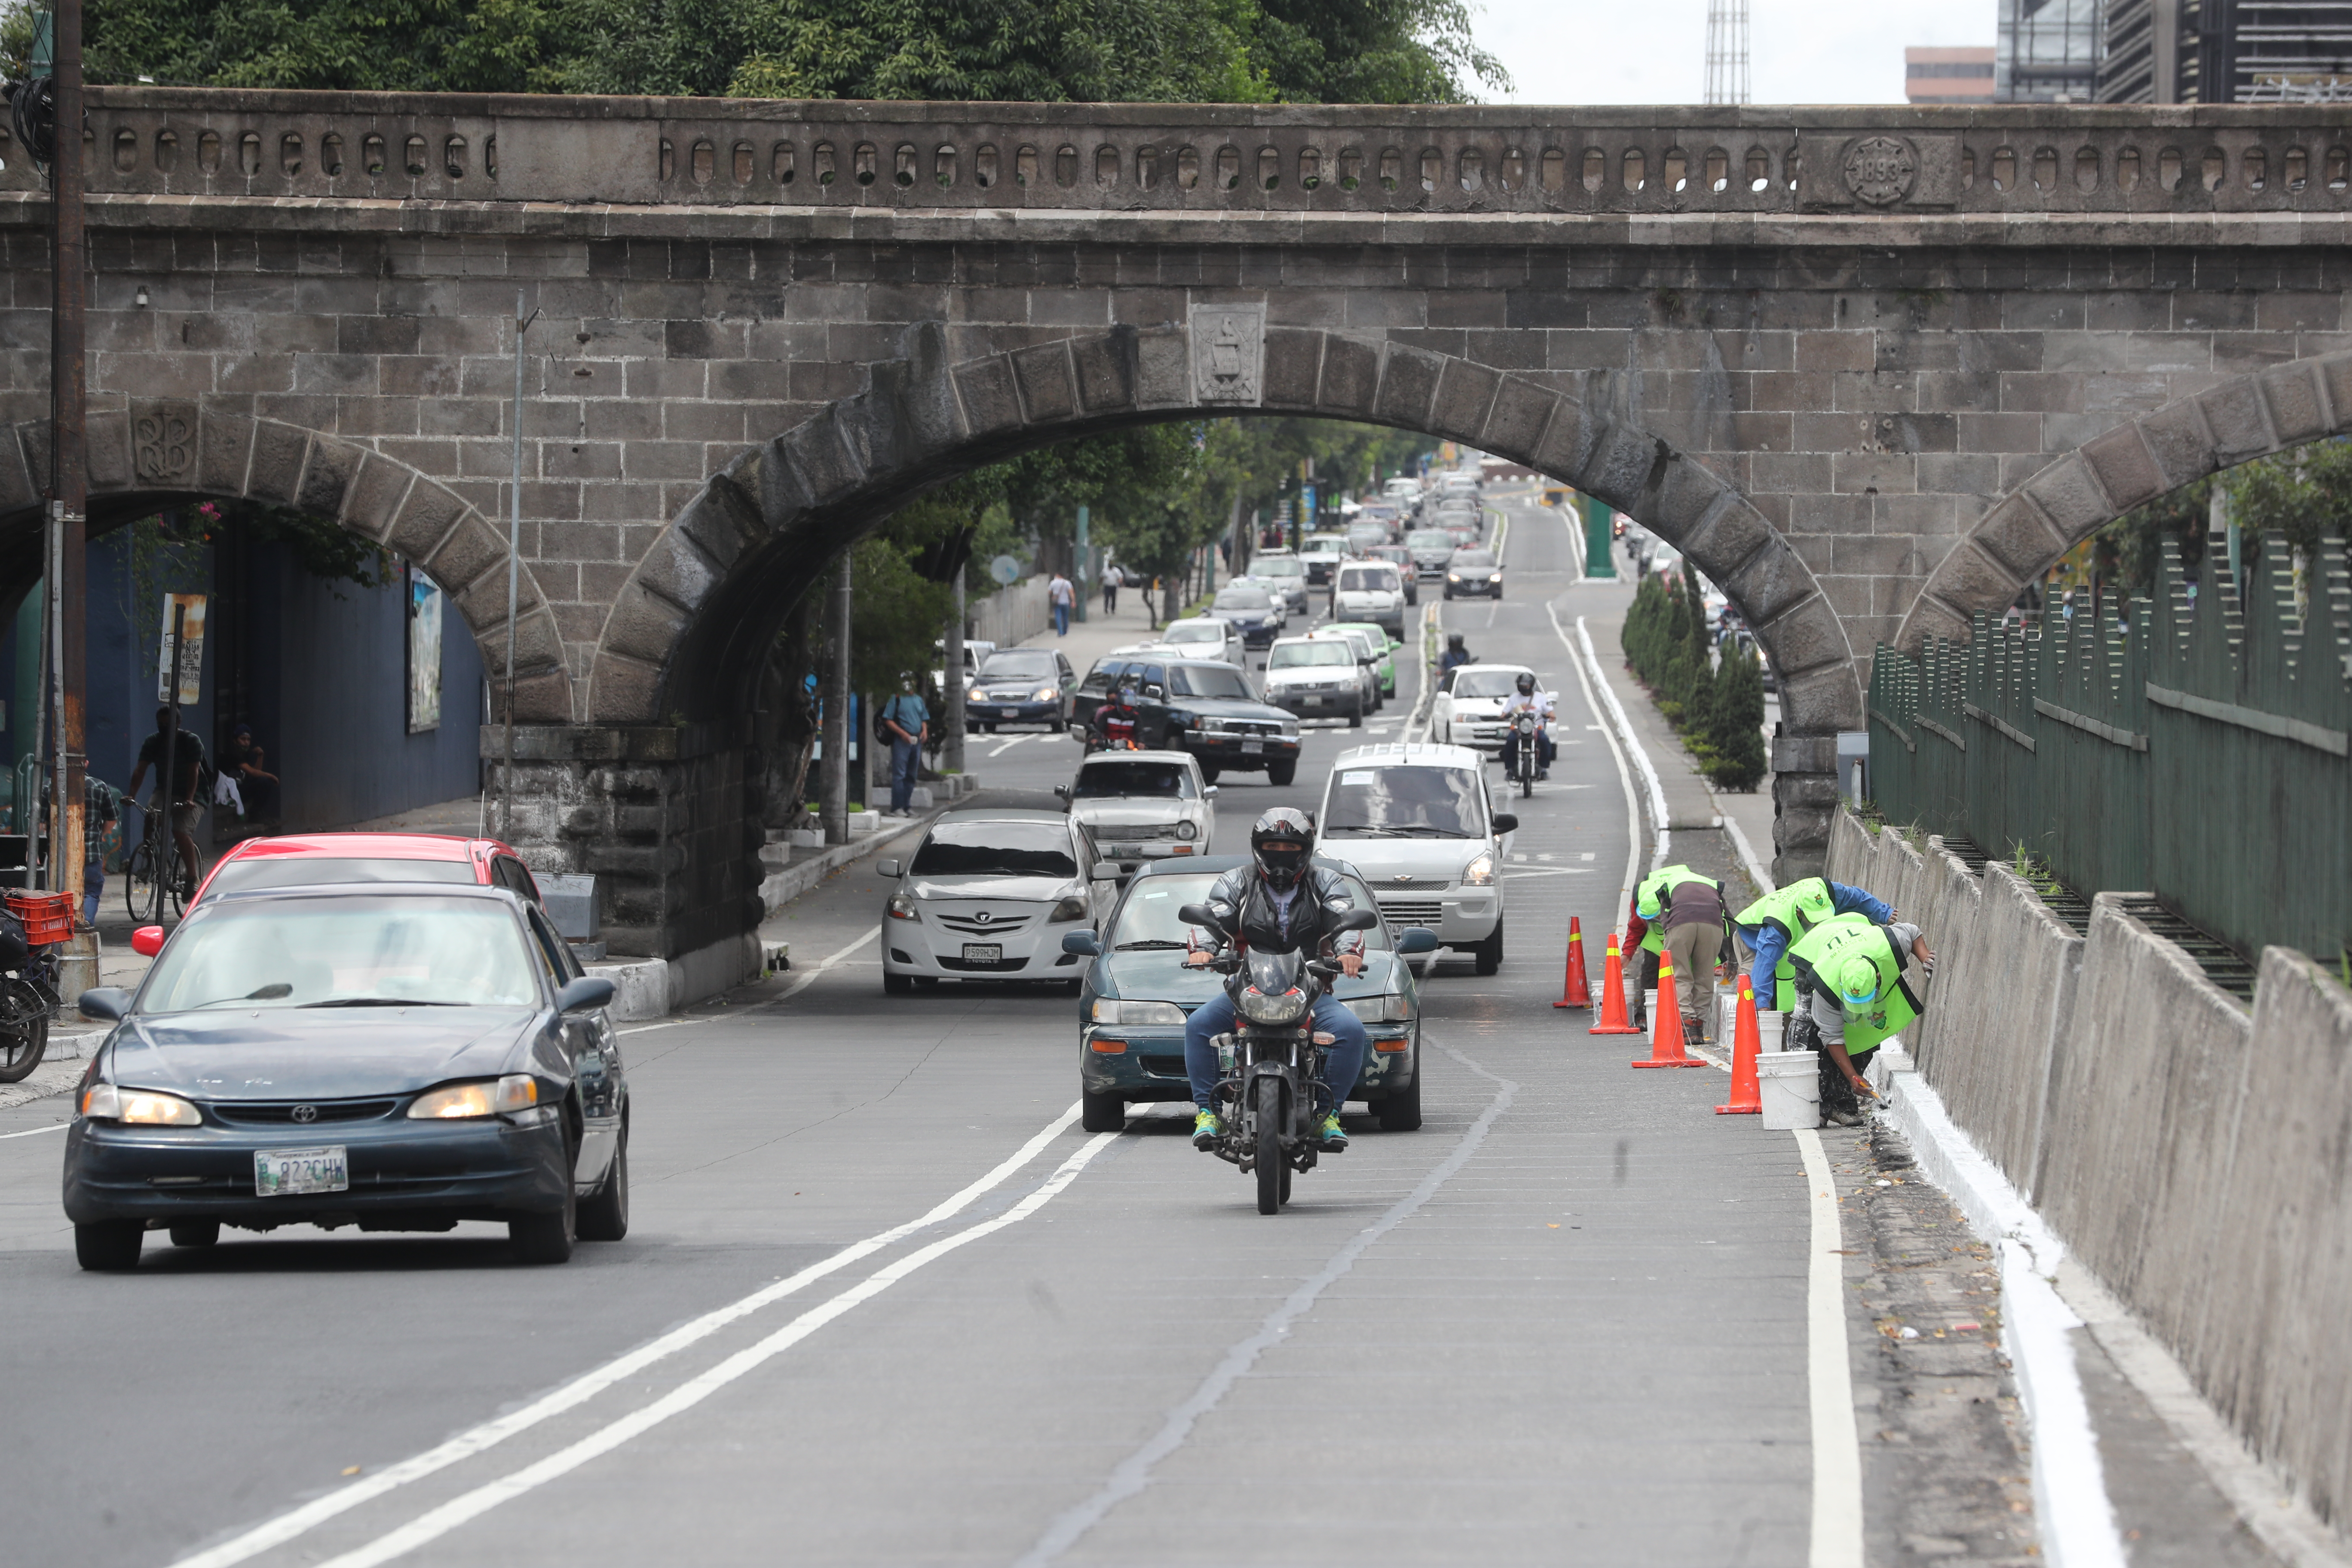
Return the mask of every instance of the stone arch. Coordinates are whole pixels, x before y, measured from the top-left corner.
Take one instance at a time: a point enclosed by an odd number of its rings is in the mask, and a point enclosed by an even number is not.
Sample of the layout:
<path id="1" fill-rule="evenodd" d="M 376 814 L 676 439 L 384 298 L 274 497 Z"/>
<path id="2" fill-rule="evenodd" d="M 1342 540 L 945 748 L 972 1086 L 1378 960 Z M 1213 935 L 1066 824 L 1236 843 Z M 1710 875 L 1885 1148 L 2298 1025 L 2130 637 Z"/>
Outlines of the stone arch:
<path id="1" fill-rule="evenodd" d="M 376 450 L 286 423 L 204 409 L 194 402 L 132 399 L 126 407 L 94 411 L 89 420 L 88 458 L 91 519 L 101 531 L 110 518 L 128 521 L 155 508 L 197 498 L 242 499 L 315 511 L 417 563 L 443 588 L 464 617 L 489 669 L 504 671 L 508 548 L 505 533 L 442 484 Z M 523 564 L 518 585 L 516 712 L 524 721 L 568 722 L 575 717 L 557 624 L 529 563 Z M 42 421 L 16 425 L 0 442 L 0 519 L 41 516 L 41 476 L 48 472 L 49 426 Z"/>
<path id="2" fill-rule="evenodd" d="M 1916 654 L 1929 637 L 1965 641 L 1975 612 L 2000 615 L 2021 589 L 2089 534 L 2141 504 L 2215 472 L 2352 429 L 2352 351 L 2292 361 L 2237 377 L 2118 426 L 2044 468 L 1993 507 L 1933 571 L 1898 630 L 1896 647 Z"/>
<path id="3" fill-rule="evenodd" d="M 583 716 L 620 726 L 741 710 L 730 681 L 845 539 L 863 535 L 911 496 L 994 459 L 1088 432 L 1167 418 L 1250 414 L 1307 414 L 1389 425 L 1447 437 L 1519 462 L 1595 496 L 1643 523 L 1698 564 L 1749 616 L 1782 678 L 1782 710 L 1790 733 L 1822 734 L 1860 726 L 1861 695 L 1846 632 L 1807 566 L 1745 498 L 1706 467 L 1626 419 L 1528 376 L 1411 346 L 1305 328 L 1266 327 L 1260 367 L 1228 391 L 1214 385 L 1184 323 L 1081 335 L 950 363 L 940 324 L 912 327 L 904 357 L 873 364 L 869 386 L 730 463 L 666 529 L 618 593 L 593 656 Z"/>

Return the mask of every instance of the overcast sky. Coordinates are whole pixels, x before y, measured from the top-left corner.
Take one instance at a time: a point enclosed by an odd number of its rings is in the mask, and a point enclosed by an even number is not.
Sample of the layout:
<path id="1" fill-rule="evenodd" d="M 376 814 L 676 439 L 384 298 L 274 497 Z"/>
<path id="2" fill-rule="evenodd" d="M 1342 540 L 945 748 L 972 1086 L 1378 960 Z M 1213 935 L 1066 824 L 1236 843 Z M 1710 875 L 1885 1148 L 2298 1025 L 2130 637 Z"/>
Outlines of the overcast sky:
<path id="1" fill-rule="evenodd" d="M 1489 97 L 1528 104 L 1696 104 L 1703 100 L 1706 0 L 1474 0 L 1474 29 L 1481 44 L 1504 60 L 1515 78 L 1512 91 Z M 1750 0 L 1752 103 L 1903 103 L 1906 46 L 1990 46 L 1994 42 L 1995 0 Z"/>

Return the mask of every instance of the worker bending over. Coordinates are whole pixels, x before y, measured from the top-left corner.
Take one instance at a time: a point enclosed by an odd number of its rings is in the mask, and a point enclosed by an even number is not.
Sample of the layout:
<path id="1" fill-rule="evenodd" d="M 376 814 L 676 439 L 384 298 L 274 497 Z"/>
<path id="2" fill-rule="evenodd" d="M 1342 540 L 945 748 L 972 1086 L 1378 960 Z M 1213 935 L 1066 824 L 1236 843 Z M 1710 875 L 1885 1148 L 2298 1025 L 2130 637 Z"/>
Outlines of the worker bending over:
<path id="1" fill-rule="evenodd" d="M 1727 935 L 1722 884 L 1680 864 L 1658 869 L 1637 885 L 1629 912 L 1624 942 L 1643 953 L 1632 1007 L 1640 1027 L 1649 1024 L 1643 993 L 1658 985 L 1659 953 L 1671 952 L 1685 1038 L 1694 1042 L 1712 1039 L 1714 973 Z"/>
<path id="2" fill-rule="evenodd" d="M 1863 1077 L 1878 1045 L 1918 1017 L 1925 1005 L 1905 974 L 1906 959 L 1916 958 L 1926 974 L 1932 974 L 1933 956 L 1918 927 L 1906 922 L 1879 922 L 1859 913 L 1836 916 L 1813 927 L 1787 951 L 1801 1005 L 1791 1026 L 1790 1050 L 1818 1049 L 1821 1102 L 1827 1120 L 1846 1127 L 1861 1122 L 1861 1096 L 1876 1097 Z"/>
<path id="3" fill-rule="evenodd" d="M 1816 877 L 1793 883 L 1764 896 L 1732 918 L 1743 944 L 1752 955 L 1751 982 L 1758 1008 L 1789 1013 L 1794 1006 L 1794 973 L 1786 957 L 1790 944 L 1822 923 L 1840 915 L 1860 914 L 1881 925 L 1895 919 L 1898 911 L 1863 889 Z"/>

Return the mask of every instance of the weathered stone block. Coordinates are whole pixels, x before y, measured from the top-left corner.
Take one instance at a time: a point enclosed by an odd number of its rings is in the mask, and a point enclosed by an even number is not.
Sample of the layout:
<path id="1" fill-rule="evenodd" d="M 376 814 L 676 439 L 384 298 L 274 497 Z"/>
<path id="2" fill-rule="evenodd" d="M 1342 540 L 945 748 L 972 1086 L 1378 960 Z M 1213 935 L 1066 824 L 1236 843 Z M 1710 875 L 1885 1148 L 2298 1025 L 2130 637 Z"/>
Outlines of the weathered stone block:
<path id="1" fill-rule="evenodd" d="M 650 594 L 642 585 L 632 584 L 623 589 L 607 619 L 602 647 L 605 651 L 627 656 L 657 668 L 665 663 L 688 626 L 686 613 Z"/>
<path id="2" fill-rule="evenodd" d="M 129 416 L 121 409 L 92 410 L 87 417 L 85 430 L 88 484 L 93 494 L 129 489 L 133 481 Z"/>
<path id="3" fill-rule="evenodd" d="M 1573 420 L 1566 434 L 1573 438 L 1573 451 L 1546 441 L 1547 432 L 1561 397 L 1555 392 L 1518 375 L 1501 376 L 1479 445 L 1519 461 L 1536 463 L 1549 477 L 1564 481 L 1584 460 L 1584 428 L 1582 420 Z M 1565 464 L 1560 469 L 1548 466 L 1554 460 Z"/>
<path id="4" fill-rule="evenodd" d="M 296 504 L 309 442 L 308 432 L 273 420 L 257 421 L 252 461 L 244 493 L 254 499 L 290 505 Z"/>
<path id="5" fill-rule="evenodd" d="M 1486 422 L 1503 378 L 1493 371 L 1463 359 L 1448 358 L 1444 363 L 1429 416 L 1430 432 L 1472 445 L 1484 444 Z"/>
<path id="6" fill-rule="evenodd" d="M 2218 464 L 2225 467 L 2275 449 L 2276 445 L 2265 419 L 2262 401 L 2250 380 L 2240 380 L 2223 384 L 2196 399 L 2213 437 L 2214 457 Z"/>
<path id="7" fill-rule="evenodd" d="M 1640 500 L 1640 514 L 1645 526 L 1669 542 L 1681 546 L 1710 510 L 1732 496 L 1731 489 L 1702 464 L 1676 453 L 1654 473 L 1654 483 Z"/>
<path id="8" fill-rule="evenodd" d="M 1124 410 L 1136 406 L 1139 377 L 1138 334 L 1132 327 L 1119 327 L 1104 335 L 1075 342 L 1072 345 L 1079 406 L 1089 415 Z"/>
<path id="9" fill-rule="evenodd" d="M 1829 667 L 1782 681 L 1780 702 L 1783 724 L 1797 731 L 1821 733 L 1863 728 L 1863 707 L 1859 687 L 1851 667 Z"/>
<path id="10" fill-rule="evenodd" d="M 2282 446 L 2309 441 L 2327 432 L 2328 421 L 2314 367 L 2301 363 L 2285 365 L 2263 372 L 2256 379 L 2269 413 L 2272 430 Z"/>
<path id="11" fill-rule="evenodd" d="M 1192 399 L 1189 331 L 1182 327 L 1160 327 L 1140 330 L 1135 338 L 1136 398 L 1139 407 L 1161 407 L 1188 405 Z"/>
<path id="12" fill-rule="evenodd" d="M 1784 733 L 1773 738 L 1769 745 L 1770 766 L 1776 774 L 1801 773 L 1810 772 L 1831 776 L 1836 770 L 1837 742 L 1835 735 L 1802 735 Z"/>
<path id="13" fill-rule="evenodd" d="M 635 570 L 635 580 L 681 609 L 692 611 L 723 581 L 723 569 L 698 547 L 682 529 L 673 528 L 663 534 Z"/>
<path id="14" fill-rule="evenodd" d="M 1783 677 L 1792 677 L 1831 664 L 1846 665 L 1853 655 L 1836 611 L 1818 594 L 1789 609 L 1760 628 L 1758 635 L 1770 652 L 1774 667 Z"/>
<path id="15" fill-rule="evenodd" d="M 1811 574 L 1784 542 L 1776 539 L 1759 551 L 1738 572 L 1720 584 L 1726 593 L 1739 606 L 1752 625 L 1763 625 L 1785 612 L 1813 589 Z"/>
<path id="16" fill-rule="evenodd" d="M 1734 492 L 1718 503 L 1680 547 L 1712 581 L 1720 583 L 1735 573 L 1774 537 L 1770 525 L 1759 511 Z"/>
<path id="17" fill-rule="evenodd" d="M 1026 420 L 1033 425 L 1068 419 L 1076 413 L 1077 406 L 1067 345 L 1058 342 L 1017 351 L 1011 356 Z"/>
<path id="18" fill-rule="evenodd" d="M 380 542 L 392 526 L 399 508 L 415 477 L 412 469 L 373 452 L 362 452 L 359 469 L 345 492 L 342 519 L 346 526 Z"/>
<path id="19" fill-rule="evenodd" d="M 1668 452 L 1664 444 L 1646 432 L 1612 420 L 1598 432 L 1581 470 L 1560 476 L 1572 484 L 1647 524 L 1641 509 L 1653 470 Z M 1549 434 L 1545 443 L 1548 452 L 1555 443 Z"/>
<path id="20" fill-rule="evenodd" d="M 2099 481 L 2100 488 L 2117 510 L 2126 510 L 2154 498 L 2168 489 L 2158 465 L 2143 442 L 2137 424 L 2126 424 L 2086 444 L 2082 454 Z"/>
<path id="21" fill-rule="evenodd" d="M 792 467 L 813 505 L 824 505 L 838 500 L 863 483 L 866 476 L 848 447 L 834 412 L 828 408 L 780 437 L 782 460 Z"/>
<path id="22" fill-rule="evenodd" d="M 1416 349 L 1391 344 L 1385 354 L 1374 409 L 1379 417 L 1415 430 L 1428 429 L 1430 410 L 1447 362 L 1441 355 Z"/>
<path id="23" fill-rule="evenodd" d="M 953 375 L 968 429 L 975 437 L 1019 428 L 1023 422 L 1022 408 L 1010 362 L 1003 356 L 996 355 L 956 366 Z"/>
<path id="24" fill-rule="evenodd" d="M 363 448 L 322 435 L 311 440 L 308 460 L 299 483 L 297 505 L 323 517 L 341 519 L 346 497 L 365 456 Z"/>
<path id="25" fill-rule="evenodd" d="M 1335 416 L 1363 415 L 1370 413 L 1379 378 L 1381 353 L 1379 345 L 1333 335 L 1326 342 L 1321 379 L 1316 402 L 1323 411 Z"/>
<path id="26" fill-rule="evenodd" d="M 2184 402 L 2146 416 L 2139 423 L 2142 437 L 2163 480 L 2159 494 L 2213 472 L 2218 461 L 2211 440 L 2207 435 L 2194 402 Z"/>
<path id="27" fill-rule="evenodd" d="M 396 520 L 383 542 L 390 548 L 412 560 L 426 561 L 468 509 L 460 499 L 437 483 L 420 478 L 411 487 Z"/>
<path id="28" fill-rule="evenodd" d="M 419 560 L 437 584 L 452 594 L 461 593 L 496 565 L 502 565 L 507 554 L 505 533 L 494 530 L 479 514 L 468 510 L 435 552 Z"/>
<path id="29" fill-rule="evenodd" d="M 2118 514 L 2118 509 L 2109 504 L 2080 455 L 2072 455 L 2043 468 L 2026 485 L 2024 493 L 2032 497 L 2057 530 L 2063 543 L 2070 543 Z"/>

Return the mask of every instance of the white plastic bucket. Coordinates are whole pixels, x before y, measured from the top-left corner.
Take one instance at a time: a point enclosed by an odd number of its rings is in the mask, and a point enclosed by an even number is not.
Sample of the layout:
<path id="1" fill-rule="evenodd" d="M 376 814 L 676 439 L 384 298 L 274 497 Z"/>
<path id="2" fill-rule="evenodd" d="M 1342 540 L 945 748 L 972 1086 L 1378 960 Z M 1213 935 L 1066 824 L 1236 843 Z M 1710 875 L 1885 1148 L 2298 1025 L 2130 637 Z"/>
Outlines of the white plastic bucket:
<path id="1" fill-rule="evenodd" d="M 1717 1042 L 1727 1047 L 1736 1043 L 1738 1009 L 1738 999 L 1736 994 L 1718 997 L 1718 1026 L 1714 1037 Z"/>
<path id="2" fill-rule="evenodd" d="M 1788 1015 L 1770 1011 L 1759 1011 L 1758 1017 L 1759 1042 L 1759 1053 L 1781 1051 Z"/>
<path id="3" fill-rule="evenodd" d="M 1654 988 L 1646 988 L 1642 992 L 1643 1007 L 1642 1016 L 1646 1019 L 1654 1021 L 1658 1004 L 1658 991 Z"/>
<path id="4" fill-rule="evenodd" d="M 1822 1117 L 1819 1100 L 1819 1060 L 1817 1052 L 1761 1052 L 1758 1060 L 1762 1126 L 1769 1130 L 1797 1130 L 1822 1126 Z"/>

